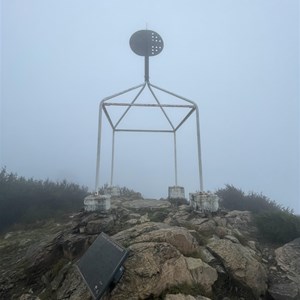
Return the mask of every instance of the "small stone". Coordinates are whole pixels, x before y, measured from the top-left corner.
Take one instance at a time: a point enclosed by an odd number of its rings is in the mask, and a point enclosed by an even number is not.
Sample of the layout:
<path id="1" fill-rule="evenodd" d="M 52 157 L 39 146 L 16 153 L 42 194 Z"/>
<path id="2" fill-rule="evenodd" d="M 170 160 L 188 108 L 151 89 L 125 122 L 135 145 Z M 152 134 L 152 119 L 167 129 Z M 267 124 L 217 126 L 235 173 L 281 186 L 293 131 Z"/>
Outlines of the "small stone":
<path id="1" fill-rule="evenodd" d="M 132 225 L 136 225 L 138 222 L 138 220 L 136 219 L 131 219 L 127 221 L 126 220 L 126 224 Z"/>
<path id="2" fill-rule="evenodd" d="M 255 251 L 257 250 L 256 246 L 256 242 L 254 241 L 248 241 L 248 243 L 247 243 L 250 248 Z"/>
<path id="3" fill-rule="evenodd" d="M 141 217 L 140 220 L 141 223 L 145 223 L 150 221 L 149 216 L 148 218 L 148 213 L 147 213 Z"/>
<path id="4" fill-rule="evenodd" d="M 238 244 L 240 243 L 238 239 L 236 237 L 228 235 L 224 236 L 224 239 L 230 240 L 232 242 Z"/>

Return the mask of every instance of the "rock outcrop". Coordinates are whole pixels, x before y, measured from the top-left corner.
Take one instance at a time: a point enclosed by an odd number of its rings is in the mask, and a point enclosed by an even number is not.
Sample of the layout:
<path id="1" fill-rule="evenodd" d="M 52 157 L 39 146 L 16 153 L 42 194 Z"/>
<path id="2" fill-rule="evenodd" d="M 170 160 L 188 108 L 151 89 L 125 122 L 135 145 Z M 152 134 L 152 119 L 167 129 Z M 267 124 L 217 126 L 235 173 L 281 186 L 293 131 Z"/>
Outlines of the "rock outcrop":
<path id="1" fill-rule="evenodd" d="M 270 285 L 269 292 L 275 300 L 295 300 L 300 299 L 300 238 L 298 238 L 293 241 L 275 250 L 275 259 L 277 263 L 276 273 L 270 273 Z"/>
<path id="2" fill-rule="evenodd" d="M 261 296 L 265 295 L 267 288 L 267 274 L 262 264 L 256 254 L 253 250 L 238 243 L 229 239 L 223 239 L 221 240 L 215 240 L 208 244 L 208 249 L 221 260 L 221 261 L 228 273 L 230 273 L 234 279 L 250 289 L 254 297 L 258 299 Z"/>
<path id="3" fill-rule="evenodd" d="M 74 264 L 94 241 L 100 232 L 104 232 L 129 250 L 129 255 L 124 265 L 125 273 L 116 287 L 103 296 L 103 300 L 144 299 L 188 300 L 230 299 L 251 300 L 259 299 L 292 300 L 300 299 L 300 238 L 276 249 L 262 244 L 257 240 L 257 231 L 250 212 L 231 211 L 212 214 L 194 213 L 186 204 L 175 208 L 167 201 L 117 198 L 112 201 L 112 210 L 108 213 L 82 212 L 72 216 L 67 224 L 41 226 L 36 230 L 8 234 L 0 240 L 0 254 L 2 258 L 0 268 L 0 299 L 70 299 L 75 300 L 92 299 L 88 289 Z M 10 249 L 17 249 L 15 255 Z"/>
<path id="4" fill-rule="evenodd" d="M 169 225 L 162 223 L 158 223 L 148 222 L 143 224 L 135 226 L 129 229 L 120 232 L 113 236 L 114 239 L 124 245 L 129 245 L 134 243 L 149 242 L 164 242 L 168 243 L 172 245 L 176 248 L 184 255 L 191 255 L 196 254 L 199 248 L 197 241 L 187 229 L 182 227 L 169 226 Z"/>
<path id="5" fill-rule="evenodd" d="M 216 270 L 198 258 L 191 257 L 200 253 L 200 249 L 195 238 L 190 233 L 188 229 L 180 227 L 173 227 L 163 223 L 158 223 L 148 222 L 120 232 L 112 237 L 123 245 L 127 245 L 131 253 L 125 264 L 125 268 L 129 272 L 122 283 L 118 285 L 113 294 L 113 299 L 126 299 L 134 294 L 136 299 L 145 299 L 151 296 L 158 296 L 166 290 L 182 284 L 193 285 L 198 285 L 200 290 L 201 288 L 205 294 L 211 294 L 213 285 L 218 276 Z"/>
<path id="6" fill-rule="evenodd" d="M 150 297 L 158 297 L 165 291 L 181 285 L 185 285 L 192 286 L 197 285 L 199 289 L 206 294 L 211 294 L 212 290 L 212 286 L 217 279 L 217 271 L 205 263 L 200 258 L 184 257 L 173 245 L 163 242 L 156 243 L 154 242 L 142 242 L 134 244 L 129 247 L 131 251 L 131 255 L 126 262 L 125 266 L 127 273 L 125 277 L 115 289 L 112 294 L 112 299 L 146 299 Z"/>

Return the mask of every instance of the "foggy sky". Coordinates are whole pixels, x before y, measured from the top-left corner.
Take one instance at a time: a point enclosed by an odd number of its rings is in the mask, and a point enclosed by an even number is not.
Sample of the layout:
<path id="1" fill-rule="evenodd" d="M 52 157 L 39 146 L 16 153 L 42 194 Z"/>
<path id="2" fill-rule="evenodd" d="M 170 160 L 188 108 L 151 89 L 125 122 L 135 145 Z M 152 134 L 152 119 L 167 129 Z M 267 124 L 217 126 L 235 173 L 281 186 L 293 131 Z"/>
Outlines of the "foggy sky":
<path id="1" fill-rule="evenodd" d="M 134 54 L 129 47 L 129 38 L 136 31 L 147 28 L 156 31 L 162 36 L 165 46 L 161 54 L 150 59 L 150 82 L 194 101 L 199 105 L 204 182 L 205 190 L 214 190 L 230 183 L 246 191 L 260 192 L 281 204 L 300 212 L 299 181 L 299 130 L 299 0 L 246 0 L 134 1 L 22 0 L 1 0 L 1 167 L 27 177 L 56 180 L 67 179 L 94 188 L 98 113 L 98 105 L 103 98 L 143 82 L 143 58 Z M 132 134 L 116 133 L 115 183 L 139 191 L 146 197 L 166 197 L 168 186 L 174 185 L 173 138 L 166 134 Z M 197 168 L 195 120 L 193 115 L 178 133 L 178 183 L 186 188 L 186 194 L 199 190 Z M 106 121 L 104 127 L 101 184 L 109 182 L 110 170 L 111 133 Z"/>

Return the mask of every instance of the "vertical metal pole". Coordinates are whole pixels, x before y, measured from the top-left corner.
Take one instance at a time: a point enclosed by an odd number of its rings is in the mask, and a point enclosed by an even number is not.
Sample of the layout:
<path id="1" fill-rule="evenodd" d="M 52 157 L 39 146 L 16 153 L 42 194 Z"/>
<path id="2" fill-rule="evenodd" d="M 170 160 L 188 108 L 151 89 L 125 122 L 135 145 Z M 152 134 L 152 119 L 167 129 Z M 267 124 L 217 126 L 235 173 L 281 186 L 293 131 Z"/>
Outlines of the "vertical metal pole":
<path id="1" fill-rule="evenodd" d="M 176 187 L 178 183 L 177 178 L 177 150 L 176 135 L 176 131 L 174 131 L 174 155 L 175 171 L 175 185 Z"/>
<path id="2" fill-rule="evenodd" d="M 145 56 L 145 82 L 149 82 L 149 56 Z"/>
<path id="3" fill-rule="evenodd" d="M 113 182 L 114 166 L 114 154 L 115 150 L 114 152 L 115 144 L 115 131 L 113 128 L 112 141 L 112 150 L 111 165 L 111 175 L 110 186 L 113 186 Z"/>
<path id="4" fill-rule="evenodd" d="M 99 110 L 98 125 L 98 133 L 97 150 L 97 154 L 96 167 L 96 171 L 95 188 L 95 192 L 98 193 L 99 183 L 99 179 L 100 163 L 101 145 L 101 135 L 102 127 L 101 129 L 102 117 L 102 101 L 99 106 Z"/>
<path id="5" fill-rule="evenodd" d="M 202 164 L 201 155 L 201 150 L 200 133 L 200 129 L 199 112 L 197 105 L 196 108 L 196 121 L 197 133 L 197 137 L 198 155 L 198 160 L 199 174 L 200 186 L 200 190 L 202 193 L 204 189 L 203 184 Z"/>

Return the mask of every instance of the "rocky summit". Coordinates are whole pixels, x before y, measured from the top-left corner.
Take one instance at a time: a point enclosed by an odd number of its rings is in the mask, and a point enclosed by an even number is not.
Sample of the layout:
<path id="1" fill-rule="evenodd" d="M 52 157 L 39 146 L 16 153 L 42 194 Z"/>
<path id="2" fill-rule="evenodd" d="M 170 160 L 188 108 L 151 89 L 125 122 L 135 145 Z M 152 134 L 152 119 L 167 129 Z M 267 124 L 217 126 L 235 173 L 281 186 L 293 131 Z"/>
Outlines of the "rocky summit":
<path id="1" fill-rule="evenodd" d="M 93 299 L 75 264 L 102 231 L 118 243 L 129 250 L 129 255 L 124 265 L 125 272 L 118 284 L 104 295 L 102 299 L 164 299 L 168 300 L 247 299 L 258 299 L 293 300 L 300 299 L 300 238 L 284 245 L 268 244 L 260 239 L 250 212 L 244 211 L 221 211 L 211 214 L 197 213 L 187 205 L 176 206 L 165 200 L 149 200 L 133 198 L 113 198 L 111 202 L 111 210 L 105 213 L 95 212 L 82 212 L 69 216 L 69 221 L 58 224 L 53 222 L 44 223 L 34 228 L 10 232 L 2 236 L 0 242 L 0 299 L 18 299 L 22 300 L 47 299 Z"/>

